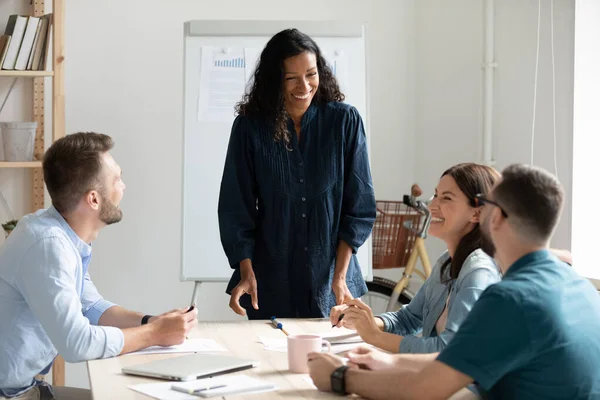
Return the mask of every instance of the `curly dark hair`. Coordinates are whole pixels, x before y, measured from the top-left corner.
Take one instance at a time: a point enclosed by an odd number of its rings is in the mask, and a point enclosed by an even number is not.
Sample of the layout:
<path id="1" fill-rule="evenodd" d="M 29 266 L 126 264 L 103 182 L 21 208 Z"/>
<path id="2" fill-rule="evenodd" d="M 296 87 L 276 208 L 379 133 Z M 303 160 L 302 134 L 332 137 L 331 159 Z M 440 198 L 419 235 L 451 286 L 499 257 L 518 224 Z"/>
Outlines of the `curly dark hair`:
<path id="1" fill-rule="evenodd" d="M 290 142 L 290 135 L 287 128 L 288 114 L 284 105 L 283 85 L 284 73 L 283 63 L 285 59 L 307 52 L 314 54 L 316 58 L 319 77 L 319 86 L 312 101 L 313 104 L 321 104 L 332 101 L 342 102 L 346 96 L 341 92 L 337 81 L 316 43 L 307 35 L 295 29 L 286 29 L 273 36 L 266 45 L 261 54 L 249 86 L 250 90 L 245 93 L 241 102 L 236 105 L 236 111 L 239 115 L 258 116 L 265 118 L 273 123 L 274 131 L 274 141 L 283 141 L 287 147 Z"/>

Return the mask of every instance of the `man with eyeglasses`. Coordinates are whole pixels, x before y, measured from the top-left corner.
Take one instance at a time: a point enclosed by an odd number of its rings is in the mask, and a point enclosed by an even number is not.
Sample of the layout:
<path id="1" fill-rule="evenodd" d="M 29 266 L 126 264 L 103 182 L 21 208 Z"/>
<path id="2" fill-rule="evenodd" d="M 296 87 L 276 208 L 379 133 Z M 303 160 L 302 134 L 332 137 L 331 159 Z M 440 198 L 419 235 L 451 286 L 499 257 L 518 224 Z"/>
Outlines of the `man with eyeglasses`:
<path id="1" fill-rule="evenodd" d="M 522 165 L 512 165 L 503 171 L 501 180 L 486 197 L 479 195 L 476 200 L 481 207 L 483 236 L 494 246 L 481 246 L 493 249 L 503 273 L 502 281 L 486 289 L 445 350 L 433 355 L 389 355 L 376 350 L 362 349 L 349 353 L 350 365 L 343 365 L 341 359 L 326 353 L 309 355 L 310 374 L 315 384 L 320 390 L 332 390 L 339 393 L 355 393 L 367 398 L 445 399 L 473 382 L 477 384 L 484 398 L 537 399 L 600 399 L 600 298 L 591 283 L 577 275 L 570 267 L 556 258 L 549 250 L 549 242 L 559 219 L 563 203 L 563 190 L 556 178 L 540 168 Z"/>

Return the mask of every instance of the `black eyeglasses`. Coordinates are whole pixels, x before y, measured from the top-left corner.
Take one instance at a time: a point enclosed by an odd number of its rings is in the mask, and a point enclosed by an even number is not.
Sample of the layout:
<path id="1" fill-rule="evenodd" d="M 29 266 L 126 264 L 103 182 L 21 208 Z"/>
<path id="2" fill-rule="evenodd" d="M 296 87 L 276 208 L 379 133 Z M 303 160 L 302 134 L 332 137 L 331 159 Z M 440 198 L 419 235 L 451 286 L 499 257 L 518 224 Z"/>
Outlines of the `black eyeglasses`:
<path id="1" fill-rule="evenodd" d="M 500 209 L 502 214 L 504 218 L 508 218 L 507 214 L 501 206 L 496 202 L 485 198 L 483 194 L 477 194 L 474 199 L 476 207 L 482 206 L 486 203 L 488 203 L 497 207 Z"/>

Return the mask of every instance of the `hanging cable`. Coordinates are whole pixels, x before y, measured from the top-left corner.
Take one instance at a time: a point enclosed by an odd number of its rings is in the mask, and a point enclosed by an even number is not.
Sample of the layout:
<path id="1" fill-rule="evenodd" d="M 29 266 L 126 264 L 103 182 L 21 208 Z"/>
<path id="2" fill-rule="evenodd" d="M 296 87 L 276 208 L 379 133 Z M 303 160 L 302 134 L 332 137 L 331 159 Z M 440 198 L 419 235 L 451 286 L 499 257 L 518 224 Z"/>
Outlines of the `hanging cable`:
<path id="1" fill-rule="evenodd" d="M 554 0 L 550 0 L 550 24 L 551 54 L 552 76 L 552 111 L 553 133 L 554 155 L 554 164 L 555 174 L 558 179 L 557 147 L 557 140 L 556 117 L 556 82 L 555 73 L 554 30 Z"/>
<path id="2" fill-rule="evenodd" d="M 537 94 L 538 73 L 539 61 L 540 35 L 541 6 L 541 0 L 538 0 L 538 7 L 537 30 L 536 55 L 534 79 L 533 107 L 532 129 L 531 140 L 531 151 L 530 164 L 533 165 L 534 159 L 534 153 L 535 131 L 536 112 Z"/>

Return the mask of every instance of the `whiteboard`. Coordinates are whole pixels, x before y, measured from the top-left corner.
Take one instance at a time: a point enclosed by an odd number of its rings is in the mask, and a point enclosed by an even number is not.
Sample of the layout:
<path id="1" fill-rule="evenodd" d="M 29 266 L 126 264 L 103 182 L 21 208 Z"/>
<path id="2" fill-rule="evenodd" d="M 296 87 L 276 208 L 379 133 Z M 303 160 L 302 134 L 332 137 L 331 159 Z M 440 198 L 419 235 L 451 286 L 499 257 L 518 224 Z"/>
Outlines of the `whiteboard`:
<path id="1" fill-rule="evenodd" d="M 199 112 L 202 52 L 209 47 L 220 49 L 225 53 L 233 49 L 246 48 L 262 50 L 272 36 L 283 29 L 296 28 L 312 37 L 319 46 L 326 58 L 341 55 L 347 60 L 345 71 L 344 84 L 340 86 L 346 97 L 346 102 L 354 106 L 362 116 L 367 134 L 367 145 L 370 149 L 368 106 L 366 47 L 365 32 L 366 28 L 364 24 L 326 21 L 224 21 L 208 20 L 186 22 L 184 33 L 184 114 L 183 151 L 182 235 L 181 280 L 211 282 L 229 281 L 233 271 L 230 267 L 220 241 L 217 210 L 220 185 L 231 128 L 234 118 L 234 110 L 231 110 L 231 118 L 213 121 L 200 118 Z M 371 238 L 356 253 L 365 279 L 372 280 Z"/>

